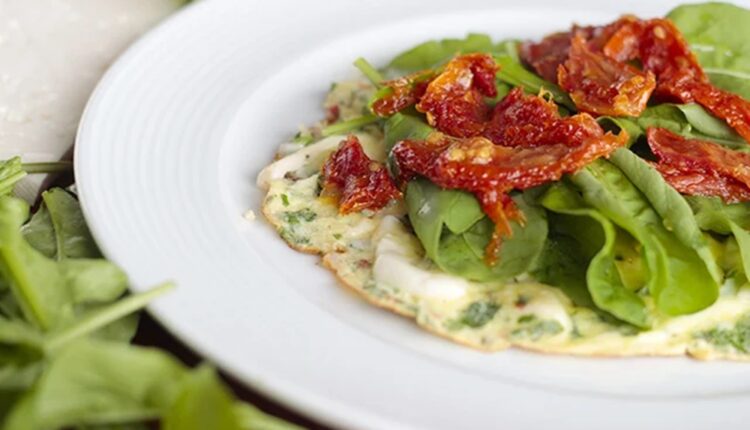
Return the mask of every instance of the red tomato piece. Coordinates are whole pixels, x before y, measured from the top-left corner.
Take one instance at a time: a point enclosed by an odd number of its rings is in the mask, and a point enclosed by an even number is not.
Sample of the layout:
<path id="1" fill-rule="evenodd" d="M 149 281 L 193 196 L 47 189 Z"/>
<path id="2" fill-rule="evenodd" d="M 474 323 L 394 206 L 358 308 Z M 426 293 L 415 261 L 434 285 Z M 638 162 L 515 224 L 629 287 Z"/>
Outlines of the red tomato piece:
<path id="1" fill-rule="evenodd" d="M 530 42 L 526 42 L 522 43 L 519 50 L 519 54 L 523 62 L 530 66 L 543 78 L 552 82 L 556 82 L 558 68 L 567 58 L 571 43 L 572 32 L 561 32 L 548 35 L 538 43 Z"/>
<path id="2" fill-rule="evenodd" d="M 508 147 L 497 145 L 485 137 L 455 138 L 436 133 L 425 141 L 405 140 L 397 144 L 391 152 L 403 180 L 415 175 L 423 175 L 442 188 L 461 189 L 474 193 L 479 199 L 485 212 L 495 223 L 496 229 L 486 255 L 488 262 L 494 262 L 502 239 L 511 233 L 509 221 L 514 219 L 521 220 L 523 215 L 515 206 L 507 195 L 509 191 L 516 189 L 522 190 L 560 179 L 563 174 L 574 172 L 602 156 L 607 156 L 618 147 L 624 146 L 627 141 L 626 132 L 616 136 L 599 128 L 597 134 L 583 135 L 576 145 L 564 143 L 550 143 L 545 145 Z M 568 124 L 561 120 L 556 126 L 568 130 Z M 587 117 L 593 119 L 586 114 L 580 114 L 575 117 Z"/>
<path id="3" fill-rule="evenodd" d="M 490 122 L 486 127 L 483 135 L 499 145 L 511 147 L 530 147 L 557 144 L 564 144 L 568 146 L 576 146 L 586 139 L 596 138 L 602 135 L 601 128 L 594 118 L 587 114 L 582 114 L 561 118 L 554 102 L 543 97 L 524 94 L 520 88 L 515 88 L 495 106 Z"/>
<path id="4" fill-rule="evenodd" d="M 466 137 L 480 135 L 489 116 L 489 109 L 484 101 L 484 97 L 494 97 L 498 94 L 495 85 L 495 77 L 498 67 L 491 55 L 485 54 L 469 54 L 459 56 L 450 61 L 439 75 L 429 83 L 424 94 L 416 106 L 418 111 L 425 113 L 429 124 L 441 131 L 456 137 Z"/>
<path id="5" fill-rule="evenodd" d="M 373 102 L 372 107 L 372 111 L 377 115 L 383 117 L 390 116 L 408 107 L 416 104 L 424 94 L 430 81 L 435 76 L 435 72 L 431 70 L 421 71 L 389 81 L 384 82 L 384 86 L 390 90 L 387 94 Z"/>
<path id="6" fill-rule="evenodd" d="M 609 58 L 603 54 L 593 51 L 581 35 L 576 35 L 572 41 L 567 60 L 559 66 L 557 78 L 559 84 L 569 94 L 579 110 L 599 115 L 624 116 L 639 116 L 646 107 L 647 102 L 656 85 L 654 74 L 650 72 L 644 73 L 626 63 Z"/>
<path id="7" fill-rule="evenodd" d="M 381 209 L 392 200 L 401 198 L 401 193 L 395 185 L 384 165 L 370 159 L 365 153 L 357 138 L 351 134 L 328 159 L 322 168 L 323 182 L 323 189 L 322 194 L 337 197 L 341 214 L 359 212 L 366 209 L 375 210 Z"/>
<path id="8" fill-rule="evenodd" d="M 659 160 L 655 165 L 667 182 L 680 192 L 690 195 L 718 196 L 728 203 L 750 200 L 750 154 L 733 151 L 711 142 L 685 138 L 663 128 L 650 128 L 647 132 L 648 144 Z"/>

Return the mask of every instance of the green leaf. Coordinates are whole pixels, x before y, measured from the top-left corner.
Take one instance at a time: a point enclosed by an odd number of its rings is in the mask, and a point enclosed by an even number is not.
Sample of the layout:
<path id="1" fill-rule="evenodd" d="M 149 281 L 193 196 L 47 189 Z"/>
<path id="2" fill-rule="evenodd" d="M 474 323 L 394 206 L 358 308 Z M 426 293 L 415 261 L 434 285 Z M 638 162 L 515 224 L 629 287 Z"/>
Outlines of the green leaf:
<path id="1" fill-rule="evenodd" d="M 141 309 L 155 298 L 172 289 L 174 285 L 170 283 L 165 283 L 145 292 L 128 296 L 115 302 L 101 306 L 90 312 L 81 315 L 74 323 L 64 326 L 49 334 L 44 347 L 49 351 L 55 351 L 77 339 L 84 337 Z"/>
<path id="2" fill-rule="evenodd" d="M 26 176 L 26 172 L 23 170 L 20 157 L 14 157 L 10 159 L 0 161 L 0 196 L 11 194 L 16 183 Z"/>
<path id="3" fill-rule="evenodd" d="M 555 231 L 573 243 L 572 249 L 574 263 L 579 267 L 587 267 L 584 280 L 579 272 L 567 271 L 560 273 L 561 266 L 552 265 L 553 270 L 540 270 L 535 273 L 543 282 L 561 286 L 565 292 L 570 291 L 573 300 L 578 304 L 586 304 L 586 296 L 581 294 L 582 290 L 587 288 L 591 298 L 597 307 L 628 323 L 645 328 L 650 326 L 650 315 L 645 303 L 634 290 L 626 285 L 618 265 L 618 256 L 616 251 L 617 237 L 623 234 L 604 216 L 596 210 L 588 207 L 580 196 L 569 186 L 559 183 L 549 189 L 542 198 L 541 202 L 544 207 L 563 216 L 558 216 L 554 221 Z M 555 279 L 555 275 L 565 275 L 560 279 Z M 637 271 L 643 268 L 635 267 Z"/>
<path id="4" fill-rule="evenodd" d="M 24 401 L 24 405 L 15 408 L 6 423 L 6 430 L 35 429 L 54 429 L 80 425 L 111 424 L 135 422 L 158 417 L 174 403 L 182 388 L 186 370 L 181 365 L 163 352 L 124 344 L 100 341 L 82 341 L 71 345 L 54 357 L 33 390 Z"/>
<path id="5" fill-rule="evenodd" d="M 128 278 L 122 270 L 111 262 L 101 259 L 77 259 L 73 260 L 64 260 L 59 263 L 59 267 L 72 292 L 74 303 L 94 303 L 111 302 L 123 295 L 128 288 Z"/>
<path id="6" fill-rule="evenodd" d="M 384 126 L 384 143 L 388 154 L 395 144 L 403 140 L 408 139 L 425 140 L 434 130 L 422 119 L 415 116 L 402 113 L 396 113 L 387 119 Z"/>
<path id="7" fill-rule="evenodd" d="M 741 269 L 742 273 L 750 274 L 750 234 L 747 230 L 750 226 L 750 203 L 727 204 L 717 197 L 688 196 L 687 200 L 695 214 L 695 218 L 700 228 L 725 235 L 731 234 L 735 237 L 741 258 L 742 267 L 732 269 Z"/>
<path id="8" fill-rule="evenodd" d="M 451 39 L 433 40 L 422 43 L 398 55 L 388 64 L 388 68 L 395 74 L 401 74 L 414 72 L 439 66 L 451 59 L 456 55 L 461 54 L 477 52 L 492 52 L 495 47 L 490 37 L 484 34 L 469 33 L 465 39 Z"/>
<path id="9" fill-rule="evenodd" d="M 517 57 L 505 54 L 495 56 L 495 60 L 500 66 L 500 70 L 497 75 L 497 79 L 514 87 L 521 87 L 527 92 L 535 95 L 539 94 L 542 90 L 551 93 L 553 100 L 557 103 L 564 106 L 571 111 L 576 111 L 575 105 L 567 94 L 560 87 L 555 84 L 545 80 L 539 76 L 525 68 L 520 62 Z"/>
<path id="10" fill-rule="evenodd" d="M 33 246 L 50 257 L 60 260 L 68 258 L 99 258 L 101 255 L 87 226 L 78 202 L 74 196 L 61 188 L 54 188 L 41 194 L 47 214 L 41 215 L 39 220 L 34 223 L 34 217 L 24 230 L 24 234 L 27 238 L 38 239 L 38 246 L 31 242 Z M 41 242 L 50 240 L 49 232 L 50 226 L 44 222 L 48 220 L 52 225 L 52 230 L 54 234 L 55 248 L 54 256 L 47 254 L 50 247 L 49 243 Z"/>
<path id="11" fill-rule="evenodd" d="M 54 259 L 57 254 L 57 245 L 54 226 L 51 219 L 47 206 L 42 203 L 36 213 L 34 213 L 29 221 L 23 226 L 21 230 L 24 237 L 29 244 L 46 257 Z"/>
<path id="12" fill-rule="evenodd" d="M 241 426 L 230 395 L 219 379 L 215 370 L 207 366 L 201 366 L 190 374 L 185 381 L 175 403 L 167 410 L 162 421 L 162 429 L 167 430 L 201 430 L 205 429 L 226 430 L 241 430 Z"/>
<path id="13" fill-rule="evenodd" d="M 611 155 L 610 159 L 643 194 L 662 219 L 665 229 L 674 234 L 679 241 L 688 248 L 694 249 L 701 258 L 707 269 L 717 284 L 722 284 L 723 274 L 694 216 L 690 206 L 683 196 L 667 183 L 659 172 L 642 159 L 627 149 L 619 149 Z"/>
<path id="14" fill-rule="evenodd" d="M 516 222 L 512 223 L 512 236 L 504 240 L 497 263 L 493 266 L 488 266 L 484 261 L 485 248 L 489 242 L 495 226 L 484 214 L 474 196 L 465 192 L 456 190 L 443 190 L 424 178 L 410 181 L 407 187 L 405 198 L 410 220 L 417 236 L 422 243 L 428 256 L 443 270 L 473 280 L 504 280 L 528 271 L 532 267 L 543 248 L 547 232 L 547 225 L 543 210 L 526 202 L 522 195 L 513 198 L 526 217 L 526 225 L 522 226 Z"/>
<path id="15" fill-rule="evenodd" d="M 235 413 L 239 420 L 242 429 L 249 430 L 301 430 L 301 428 L 278 418 L 268 415 L 256 408 L 250 405 L 243 403 L 239 403 L 235 405 Z"/>
<path id="16" fill-rule="evenodd" d="M 693 4 L 680 6 L 670 12 L 667 17 L 675 23 L 691 46 L 692 51 L 696 54 L 701 65 L 707 73 L 712 83 L 721 88 L 738 94 L 750 100 L 750 46 L 747 42 L 750 37 L 750 29 L 747 25 L 750 20 L 750 11 L 744 8 L 725 3 L 712 3 Z"/>
<path id="17" fill-rule="evenodd" d="M 595 208 L 608 219 L 632 235 L 641 245 L 650 276 L 647 284 L 649 293 L 653 296 L 659 310 L 669 315 L 677 315 L 695 312 L 709 306 L 717 299 L 719 285 L 713 278 L 697 252 L 682 243 L 676 235 L 665 228 L 663 220 L 653 208 L 646 197 L 634 186 L 623 172 L 612 164 L 604 160 L 598 160 L 586 168 L 571 176 L 571 180 L 582 193 L 586 203 Z"/>
<path id="18" fill-rule="evenodd" d="M 25 317 L 36 326 L 46 330 L 63 323 L 72 317 L 72 293 L 63 275 L 55 262 L 46 258 L 26 242 L 20 232 L 20 227 L 28 216 L 28 205 L 21 200 L 6 196 L 0 198 L 0 276 L 5 279 Z"/>
<path id="19" fill-rule="evenodd" d="M 723 121 L 713 116 L 702 107 L 696 104 L 660 104 L 655 106 L 650 106 L 637 118 L 629 119 L 641 128 L 641 134 L 645 134 L 646 129 L 652 127 L 665 128 L 684 137 L 691 139 L 709 140 L 732 149 L 747 149 L 747 142 L 740 136 Z"/>

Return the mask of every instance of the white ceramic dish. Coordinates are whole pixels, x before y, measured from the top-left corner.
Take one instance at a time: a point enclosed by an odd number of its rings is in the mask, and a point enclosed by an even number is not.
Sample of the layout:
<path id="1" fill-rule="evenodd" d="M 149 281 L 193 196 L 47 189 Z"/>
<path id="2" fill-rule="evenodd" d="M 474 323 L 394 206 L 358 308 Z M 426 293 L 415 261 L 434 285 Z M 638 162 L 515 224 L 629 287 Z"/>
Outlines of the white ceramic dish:
<path id="1" fill-rule="evenodd" d="M 251 223 L 241 217 L 248 208 L 258 212 L 261 195 L 253 180 L 259 169 L 271 159 L 277 145 L 292 136 L 297 124 L 314 121 L 322 115 L 319 105 L 330 82 L 355 74 L 350 61 L 361 55 L 378 65 L 398 51 L 431 37 L 461 36 L 469 31 L 486 32 L 496 37 L 538 37 L 547 32 L 567 28 L 572 21 L 599 24 L 626 12 L 644 16 L 664 14 L 673 4 L 641 1 L 608 5 L 595 1 L 528 1 L 506 5 L 488 1 L 403 1 L 251 2 L 240 0 L 207 0 L 191 6 L 133 46 L 106 75 L 90 101 L 79 131 L 76 154 L 76 173 L 84 209 L 92 229 L 105 254 L 127 270 L 137 292 L 166 279 L 174 279 L 180 287 L 150 309 L 175 334 L 238 378 L 320 420 L 346 428 L 604 428 L 611 429 L 741 427 L 750 419 L 750 365 L 734 363 L 702 363 L 684 359 L 588 359 L 538 355 L 517 351 L 487 354 L 460 347 L 423 332 L 407 320 L 369 306 L 339 286 L 327 271 L 316 265 L 317 258 L 292 252 L 261 218 Z"/>

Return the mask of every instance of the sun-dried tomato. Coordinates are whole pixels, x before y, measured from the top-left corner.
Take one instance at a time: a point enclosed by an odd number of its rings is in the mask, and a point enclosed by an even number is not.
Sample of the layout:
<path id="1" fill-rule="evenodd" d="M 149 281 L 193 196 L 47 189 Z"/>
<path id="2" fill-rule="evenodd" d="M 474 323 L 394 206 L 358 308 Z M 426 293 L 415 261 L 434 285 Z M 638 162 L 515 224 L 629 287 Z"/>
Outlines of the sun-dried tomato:
<path id="1" fill-rule="evenodd" d="M 424 94 L 430 81 L 434 78 L 435 72 L 431 70 L 424 70 L 392 80 L 384 82 L 384 87 L 388 89 L 388 93 L 374 101 L 372 105 L 372 111 L 377 115 L 383 117 L 390 116 L 408 107 L 416 104 Z"/>
<path id="2" fill-rule="evenodd" d="M 502 239 L 511 233 L 509 220 L 520 219 L 522 215 L 507 197 L 507 192 L 516 189 L 522 190 L 560 179 L 563 174 L 574 172 L 598 158 L 609 154 L 627 142 L 626 132 L 614 135 L 597 128 L 599 133 L 583 136 L 577 145 L 562 143 L 550 143 L 543 146 L 517 146 L 513 147 L 497 145 L 484 137 L 456 138 L 437 133 L 432 135 L 426 141 L 405 140 L 397 144 L 391 152 L 403 180 L 415 175 L 425 176 L 440 187 L 451 189 L 461 189 L 474 193 L 481 200 L 484 211 L 495 223 L 496 229 L 487 251 L 488 261 L 494 261 Z M 569 129 L 568 123 L 561 121 L 555 126 L 561 129 Z M 586 114 L 580 114 L 575 116 L 592 118 Z"/>
<path id="3" fill-rule="evenodd" d="M 384 165 L 370 159 L 365 153 L 357 138 L 351 134 L 328 159 L 322 168 L 323 182 L 322 194 L 338 197 L 339 213 L 344 214 L 358 212 L 366 209 L 375 210 L 380 209 L 388 204 L 391 200 L 401 198 L 401 193 L 395 185 Z"/>
<path id="4" fill-rule="evenodd" d="M 646 107 L 647 102 L 656 84 L 654 74 L 650 72 L 645 73 L 626 63 L 614 60 L 590 49 L 582 35 L 576 35 L 573 40 L 567 59 L 558 69 L 558 83 L 569 94 L 579 110 L 600 115 L 623 116 L 639 116 Z"/>
<path id="5" fill-rule="evenodd" d="M 606 49 L 617 51 L 621 57 L 611 57 L 619 61 L 626 61 L 634 58 L 634 53 L 632 49 L 638 29 L 637 25 L 638 19 L 632 16 L 624 16 L 616 21 L 604 26 L 580 26 L 574 25 L 570 31 L 551 34 L 545 37 L 539 42 L 525 42 L 520 46 L 519 54 L 523 62 L 529 65 L 541 76 L 548 81 L 557 82 L 558 72 L 558 67 L 567 60 L 574 36 L 580 36 L 586 41 L 592 51 L 601 52 Z M 630 51 L 625 51 L 625 47 L 631 47 Z"/>
<path id="6" fill-rule="evenodd" d="M 688 79 L 693 81 L 708 83 L 708 78 L 698 63 L 696 57 L 690 50 L 689 46 L 680 32 L 672 22 L 666 19 L 652 19 L 644 22 L 639 45 L 639 56 L 644 70 L 654 73 L 658 81 L 656 93 L 661 93 L 663 84 L 672 82 L 677 79 L 682 80 Z"/>
<path id="7" fill-rule="evenodd" d="M 490 122 L 486 127 L 483 135 L 499 145 L 513 147 L 529 147 L 556 144 L 560 143 L 569 146 L 576 146 L 586 139 L 600 137 L 602 133 L 601 128 L 594 118 L 589 115 L 576 115 L 568 117 L 560 117 L 556 104 L 552 101 L 540 96 L 527 95 L 519 88 L 515 88 L 494 107 Z"/>
<path id="8" fill-rule="evenodd" d="M 495 82 L 495 77 L 498 67 L 491 55 L 478 53 L 458 56 L 450 61 L 439 75 L 429 83 L 425 93 L 416 106 L 417 110 L 426 114 L 428 123 L 441 131 L 456 137 L 466 137 L 480 135 L 489 116 L 489 108 L 484 101 L 484 97 L 495 97 L 497 93 Z"/>
<path id="9" fill-rule="evenodd" d="M 654 153 L 659 159 L 655 166 L 669 183 L 681 193 L 692 195 L 717 196 L 729 203 L 750 200 L 750 154 L 733 151 L 711 142 L 694 139 L 687 139 L 664 128 L 650 128 L 647 132 L 648 143 Z"/>
<path id="10" fill-rule="evenodd" d="M 547 36 L 537 43 L 528 41 L 521 44 L 519 50 L 519 54 L 523 62 L 532 68 L 543 78 L 552 82 L 556 82 L 558 67 L 567 59 L 572 37 L 572 32 L 561 32 L 552 34 Z"/>
<path id="11" fill-rule="evenodd" d="M 589 42 L 589 44 L 595 51 L 600 51 L 607 57 L 620 62 L 625 62 L 637 59 L 639 57 L 640 41 L 643 30 L 643 21 L 633 16 L 628 15 L 620 18 L 616 22 L 605 27 L 607 30 L 600 33 L 599 37 Z"/>

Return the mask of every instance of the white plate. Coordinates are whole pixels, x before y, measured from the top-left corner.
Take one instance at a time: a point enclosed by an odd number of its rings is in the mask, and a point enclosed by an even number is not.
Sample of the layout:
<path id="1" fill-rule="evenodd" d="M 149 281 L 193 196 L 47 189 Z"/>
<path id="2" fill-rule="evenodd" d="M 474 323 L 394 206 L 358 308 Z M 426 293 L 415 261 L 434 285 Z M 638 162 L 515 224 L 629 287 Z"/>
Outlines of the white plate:
<path id="1" fill-rule="evenodd" d="M 292 135 L 297 125 L 317 120 L 323 113 L 319 106 L 330 82 L 355 74 L 350 62 L 361 55 L 380 65 L 398 51 L 430 37 L 460 36 L 469 31 L 487 32 L 496 37 L 538 37 L 549 31 L 567 28 L 572 21 L 602 23 L 626 11 L 647 15 L 663 14 L 671 5 L 640 2 L 607 6 L 598 1 L 578 2 L 526 1 L 505 6 L 489 1 L 331 1 L 321 2 L 210 0 L 197 3 L 141 40 L 109 71 L 89 103 L 77 139 L 76 172 L 84 209 L 94 234 L 106 255 L 127 270 L 137 292 L 166 279 L 176 279 L 179 289 L 151 306 L 156 316 L 180 338 L 242 380 L 316 418 L 344 427 L 373 428 L 568 428 L 702 428 L 721 423 L 726 428 L 743 428 L 750 418 L 750 364 L 701 363 L 683 359 L 587 359 L 538 355 L 515 351 L 487 354 L 456 346 L 417 329 L 411 322 L 370 306 L 338 286 L 331 275 L 317 264 L 317 258 L 292 252 L 261 218 L 251 223 L 241 217 L 248 208 L 258 212 L 261 193 L 254 185 L 255 174 L 270 160 L 277 145 Z"/>

